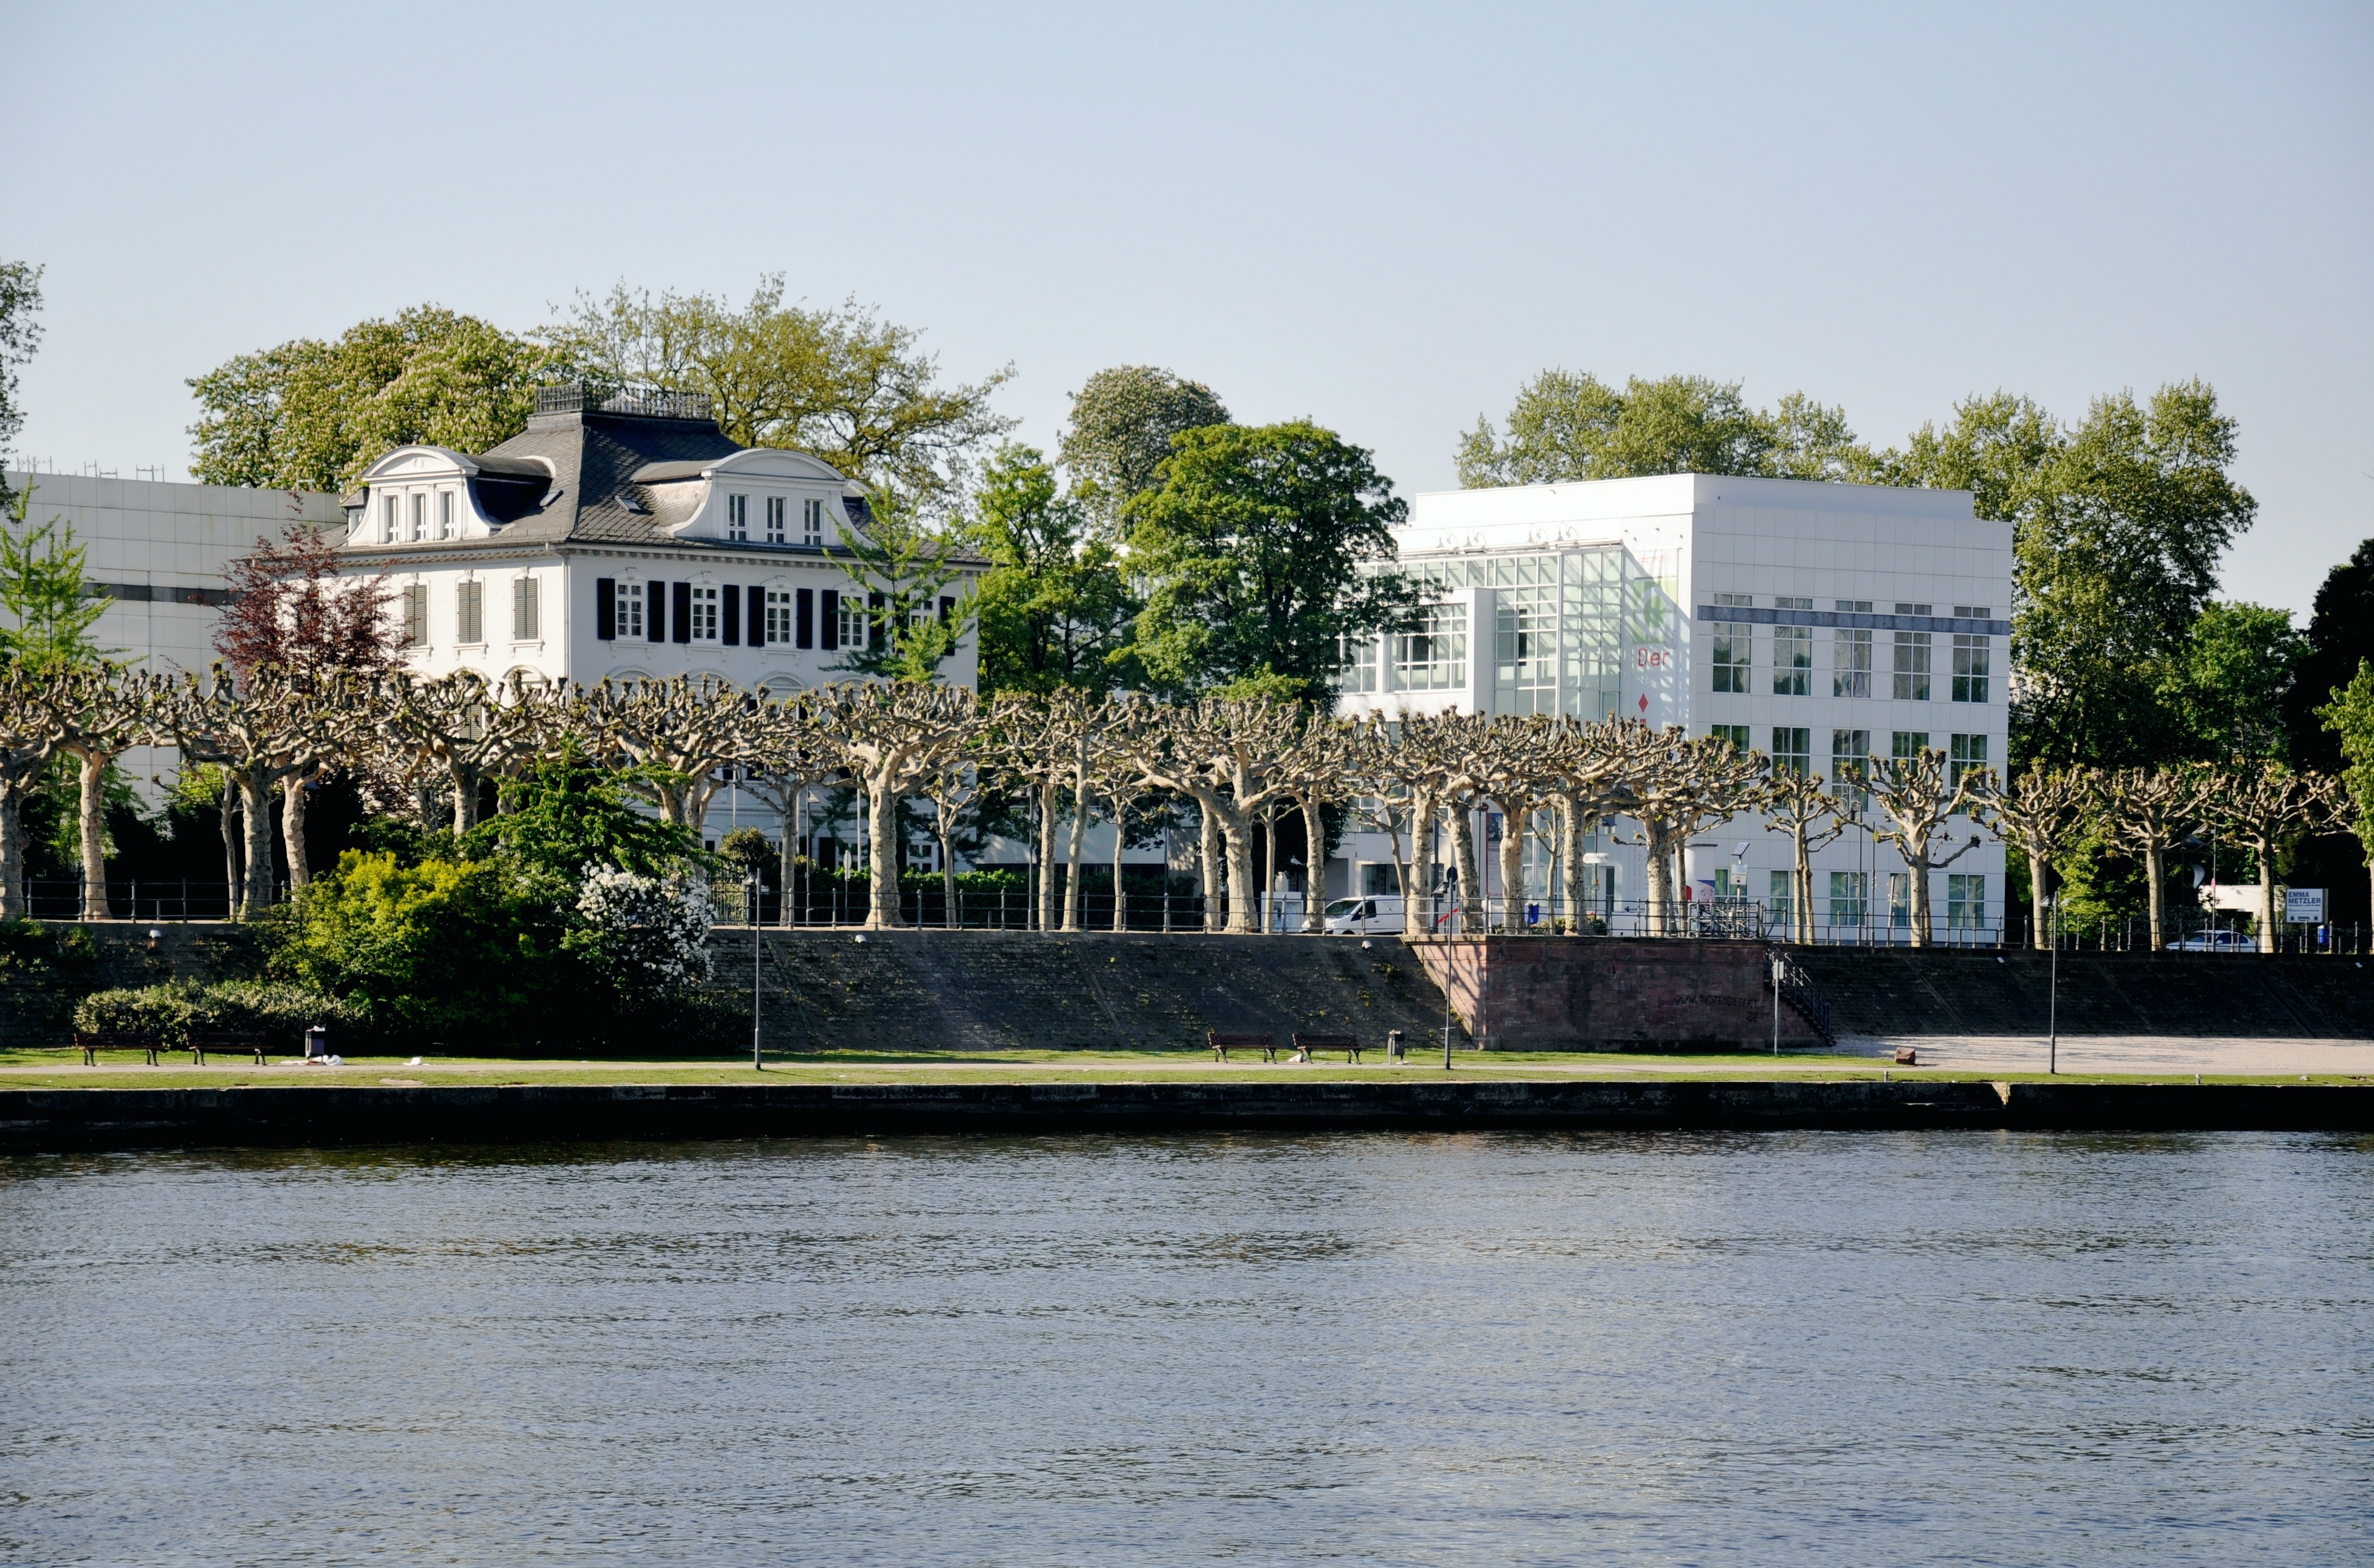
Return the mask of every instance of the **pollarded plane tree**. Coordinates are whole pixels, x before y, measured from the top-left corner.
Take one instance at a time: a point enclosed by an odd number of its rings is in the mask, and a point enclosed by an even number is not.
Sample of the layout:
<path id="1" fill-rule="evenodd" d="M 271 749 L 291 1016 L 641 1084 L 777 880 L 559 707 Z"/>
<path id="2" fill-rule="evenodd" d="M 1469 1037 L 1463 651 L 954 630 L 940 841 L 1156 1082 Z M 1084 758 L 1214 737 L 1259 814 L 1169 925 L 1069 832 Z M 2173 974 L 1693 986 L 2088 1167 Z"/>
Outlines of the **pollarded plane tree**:
<path id="1" fill-rule="evenodd" d="M 1440 790 L 1423 730 L 1407 720 L 1373 714 L 1357 725 L 1346 766 L 1347 782 L 1354 794 L 1356 822 L 1365 829 L 1386 834 L 1395 866 L 1396 888 L 1403 901 L 1404 933 L 1420 935 L 1431 928 L 1424 895 L 1433 882 L 1433 835 L 1440 804 Z"/>
<path id="2" fill-rule="evenodd" d="M 1105 710 L 1099 700 L 1075 689 L 1063 688 L 1043 697 L 1018 692 L 1001 695 L 989 712 L 982 757 L 1028 792 L 1034 805 L 1036 858 L 1040 872 L 1037 905 L 1038 930 L 1057 929 L 1059 898 L 1054 872 L 1057 827 L 1067 790 L 1077 800 L 1087 765 L 1087 733 Z M 1072 881 L 1076 884 L 1078 848 L 1075 832 Z"/>
<path id="3" fill-rule="evenodd" d="M 2256 768 L 2218 768 L 2211 774 L 2202 798 L 2206 825 L 2220 836 L 2251 850 L 2256 861 L 2260 896 L 2257 946 L 2262 954 L 2275 952 L 2274 883 L 2275 860 L 2300 836 L 2341 820 L 2337 781 L 2324 775 L 2293 772 L 2272 760 Z"/>
<path id="4" fill-rule="evenodd" d="M 1281 766 L 1302 819 L 1305 839 L 1305 891 L 1303 902 L 1303 930 L 1312 934 L 1324 930 L 1326 842 L 1324 807 L 1346 798 L 1351 788 L 1350 776 L 1357 732 L 1355 724 L 1313 713 L 1291 749 L 1281 759 Z"/>
<path id="5" fill-rule="evenodd" d="M 2087 770 L 2047 770 L 2036 763 L 2008 785 L 1993 789 L 1980 807 L 1985 823 L 2011 848 L 2024 854 L 2028 861 L 2032 923 L 2032 947 L 2042 951 L 2051 941 L 2045 917 L 2051 871 L 2085 837 L 2089 823 L 2095 789 Z"/>
<path id="6" fill-rule="evenodd" d="M 1126 930 L 1126 906 L 1123 886 L 1124 858 L 1129 840 L 1129 822 L 1133 807 L 1150 793 L 1128 747 L 1115 743 L 1113 726 L 1101 723 L 1092 738 L 1088 776 L 1091 791 L 1105 803 L 1114 833 L 1111 864 L 1112 908 L 1110 928 L 1116 932 Z"/>
<path id="7" fill-rule="evenodd" d="M 1557 779 L 1555 752 L 1558 720 L 1549 715 L 1496 717 L 1484 731 L 1475 765 L 1478 784 L 1487 800 L 1498 807 L 1502 821 L 1499 852 L 1502 912 L 1498 929 L 1510 931 L 1521 930 L 1525 884 L 1524 858 L 1537 815 L 1555 807 Z"/>
<path id="8" fill-rule="evenodd" d="M 106 889 L 105 773 L 117 757 L 133 746 L 154 743 L 159 734 L 159 719 L 171 687 L 166 678 L 110 664 L 62 667 L 52 674 L 52 695 L 63 729 L 58 749 L 76 759 L 78 783 L 78 837 L 83 876 L 82 912 L 85 919 L 103 919 L 112 917 Z"/>
<path id="9" fill-rule="evenodd" d="M 1951 818 L 1969 815 L 1985 799 L 1986 769 L 1966 768 L 1950 781 L 1946 753 L 1923 747 L 1909 757 L 1870 758 L 1868 790 L 1887 825 L 1874 834 L 1875 842 L 1893 844 L 1909 872 L 1910 903 L 1910 944 L 1927 948 L 1934 942 L 1930 877 L 1985 843 L 1984 835 L 1973 830 L 1959 848 L 1952 848 Z"/>
<path id="10" fill-rule="evenodd" d="M 666 822 L 699 832 L 711 797 L 721 786 L 718 770 L 742 757 L 756 702 L 738 688 L 711 677 L 676 676 L 664 680 L 642 680 L 616 685 L 608 681 L 572 693 L 554 719 L 582 738 L 590 757 L 627 769 L 627 787 L 654 802 Z"/>
<path id="11" fill-rule="evenodd" d="M 2202 818 L 2204 778 L 2199 768 L 2182 766 L 2110 770 L 2094 778 L 2096 820 L 2104 837 L 2116 847 L 2143 859 L 2147 892 L 2149 944 L 2152 951 L 2163 950 L 2166 857 Z"/>
<path id="12" fill-rule="evenodd" d="M 893 928 L 902 924 L 899 907 L 899 804 L 926 779 L 960 754 L 980 728 L 980 711 L 974 696 L 967 689 L 916 683 L 868 684 L 821 687 L 808 698 L 820 731 L 864 796 L 871 843 L 869 929 Z"/>
<path id="13" fill-rule="evenodd" d="M 982 751 L 986 731 L 976 730 L 966 736 L 958 747 L 921 778 L 914 790 L 933 807 L 932 832 L 939 848 L 944 900 L 944 924 L 952 929 L 962 925 L 956 866 L 956 839 L 962 830 L 965 815 L 979 804 L 985 793 Z"/>
<path id="14" fill-rule="evenodd" d="M 374 687 L 386 720 L 380 732 L 394 748 L 414 752 L 444 778 L 450 794 L 452 828 L 458 836 L 476 825 L 481 791 L 487 780 L 512 771 L 554 738 L 568 695 L 515 678 L 508 686 L 491 685 L 476 672 L 464 671 L 427 681 L 399 673 L 381 677 Z"/>
<path id="15" fill-rule="evenodd" d="M 1492 721 L 1488 716 L 1460 713 L 1441 713 L 1404 721 L 1422 725 L 1429 735 L 1439 773 L 1440 819 L 1448 835 L 1456 883 L 1459 928 L 1463 934 L 1480 930 L 1485 923 L 1481 901 L 1483 883 L 1475 831 L 1475 817 L 1488 803 L 1479 768 L 1486 735 Z"/>
<path id="16" fill-rule="evenodd" d="M 354 748 L 372 709 L 358 684 L 334 677 L 297 677 L 275 667 L 259 667 L 236 682 L 219 662 L 203 685 L 194 673 L 186 674 L 163 706 L 162 725 L 188 761 L 220 766 L 240 794 L 245 825 L 243 884 L 239 890 L 240 918 L 253 919 L 272 903 L 274 893 L 271 793 L 290 779 L 313 778 L 329 759 Z M 301 808 L 294 823 L 282 824 L 293 885 L 303 885 L 304 852 Z"/>
<path id="17" fill-rule="evenodd" d="M 805 809 L 808 791 L 841 778 L 838 754 L 828 743 L 805 693 L 793 693 L 778 698 L 763 695 L 746 729 L 741 787 L 778 814 L 781 848 L 782 922 L 789 924 L 793 917 L 795 848 L 805 840 Z"/>
<path id="18" fill-rule="evenodd" d="M 20 661 L 0 666 L 0 919 L 16 920 L 26 915 L 25 883 L 28 847 L 21 816 L 23 802 L 70 731 L 69 723 L 55 699 L 52 680 Z"/>
<path id="19" fill-rule="evenodd" d="M 1809 944 L 1814 941 L 1814 919 L 1812 855 L 1843 836 L 1851 824 L 1843 813 L 1841 801 L 1822 776 L 1807 768 L 1776 763 L 1766 784 L 1765 813 L 1768 831 L 1787 834 L 1792 845 L 1791 896 L 1789 912 L 1790 940 Z"/>
<path id="20" fill-rule="evenodd" d="M 1636 720 L 1624 720 L 1616 739 L 1624 759 L 1624 788 L 1618 812 L 1640 825 L 1639 842 L 1644 847 L 1648 886 L 1648 924 L 1651 935 L 1679 934 L 1682 927 L 1675 892 L 1678 860 L 1693 836 L 1760 806 L 1767 760 L 1761 752 L 1741 752 L 1727 740 L 1714 736 L 1689 738 L 1676 726 L 1654 732 Z"/>
<path id="21" fill-rule="evenodd" d="M 1615 724 L 1584 724 L 1564 717 L 1544 739 L 1548 796 L 1557 813 L 1557 858 L 1566 917 L 1574 931 L 1581 932 L 1591 903 L 1584 843 L 1612 813 L 1622 793 L 1623 751 Z"/>
<path id="22" fill-rule="evenodd" d="M 1289 796 L 1294 789 L 1280 763 L 1306 726 L 1307 717 L 1297 706 L 1260 701 L 1206 699 L 1192 707 L 1164 710 L 1156 724 L 1116 730 L 1115 739 L 1129 746 L 1147 783 L 1194 798 L 1209 829 L 1216 826 L 1227 860 L 1226 930 L 1233 934 L 1252 934 L 1256 917 L 1252 846 L 1253 825 L 1264 811 Z M 1213 926 L 1211 901 L 1207 894 L 1206 928 Z"/>

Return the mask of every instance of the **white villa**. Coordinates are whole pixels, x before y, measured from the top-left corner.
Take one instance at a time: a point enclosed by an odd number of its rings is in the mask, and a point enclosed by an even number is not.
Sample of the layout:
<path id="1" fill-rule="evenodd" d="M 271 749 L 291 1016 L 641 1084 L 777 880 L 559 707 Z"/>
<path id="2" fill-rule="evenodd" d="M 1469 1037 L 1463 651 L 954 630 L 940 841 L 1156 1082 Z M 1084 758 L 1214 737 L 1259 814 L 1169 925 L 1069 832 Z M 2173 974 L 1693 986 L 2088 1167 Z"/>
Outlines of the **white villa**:
<path id="1" fill-rule="evenodd" d="M 1339 712 L 1549 712 L 1592 720 L 1620 715 L 1714 734 L 1836 778 L 1858 758 L 1937 747 L 1957 766 L 2000 766 L 2006 754 L 2011 526 L 1975 518 L 1969 492 L 1680 474 L 1418 495 L 1398 536 L 1400 566 L 1431 589 L 1433 606 L 1423 627 L 1352 646 Z M 1909 934 L 1910 875 L 1893 851 L 1857 828 L 1815 856 L 1815 918 L 1834 940 L 1890 942 Z M 1754 899 L 1775 919 L 1790 905 L 1790 844 L 1745 817 L 1689 846 L 1686 875 L 1697 897 Z M 2003 919 L 2004 850 L 1991 839 L 1933 876 L 1940 941 L 1994 933 Z M 1384 837 L 1354 834 L 1328 869 L 1330 896 L 1391 892 L 1394 870 Z M 1603 833 L 1589 845 L 1600 903 L 1613 913 L 1645 895 L 1640 850 Z M 1547 899 L 1549 867 L 1534 856 L 1521 897 Z M 1485 893 L 1504 897 L 1494 865 Z"/>

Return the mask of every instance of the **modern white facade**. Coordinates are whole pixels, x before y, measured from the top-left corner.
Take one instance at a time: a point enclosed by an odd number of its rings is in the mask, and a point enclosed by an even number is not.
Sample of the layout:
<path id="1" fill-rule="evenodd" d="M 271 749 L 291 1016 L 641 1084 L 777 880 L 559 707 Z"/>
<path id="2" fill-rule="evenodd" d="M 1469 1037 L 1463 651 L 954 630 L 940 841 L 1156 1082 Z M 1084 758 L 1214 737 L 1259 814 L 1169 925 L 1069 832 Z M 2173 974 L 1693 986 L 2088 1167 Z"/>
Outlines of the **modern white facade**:
<path id="1" fill-rule="evenodd" d="M 1418 495 L 1399 534 L 1399 566 L 1433 591 L 1427 624 L 1352 648 L 1339 712 L 1555 712 L 1590 720 L 1622 716 L 1714 734 L 1835 778 L 1856 759 L 1934 746 L 1960 764 L 1999 766 L 2006 754 L 2011 526 L 1975 518 L 1969 492 L 1685 474 Z M 1839 940 L 1901 941 L 1909 933 L 1910 878 L 1899 858 L 1856 828 L 1814 857 L 1815 919 Z M 1757 900 L 1773 919 L 1789 899 L 1790 841 L 1745 817 L 1691 844 L 1686 874 L 1696 896 Z M 1991 839 L 1932 877 L 1939 940 L 1992 939 L 2003 917 L 2004 852 Z M 1641 856 L 1618 825 L 1588 845 L 1602 899 L 1615 910 L 1644 895 Z M 1353 835 L 1330 870 L 1330 894 L 1387 891 L 1393 857 L 1382 835 Z M 1522 897 L 1545 897 L 1551 878 L 1535 855 Z"/>
<path id="2" fill-rule="evenodd" d="M 480 455 L 425 445 L 398 449 L 373 463 L 345 504 L 345 547 L 351 575 L 384 572 L 409 643 L 407 662 L 425 676 L 473 670 L 498 683 L 516 675 L 539 682 L 712 676 L 745 686 L 785 690 L 854 678 L 845 667 L 880 599 L 851 575 L 846 549 L 870 520 L 862 490 L 819 459 L 795 451 L 743 448 L 724 436 L 697 396 L 546 387 L 525 432 Z M 943 669 L 951 684 L 976 684 L 978 642 L 968 634 Z M 952 614 L 963 586 L 952 582 L 937 609 Z"/>

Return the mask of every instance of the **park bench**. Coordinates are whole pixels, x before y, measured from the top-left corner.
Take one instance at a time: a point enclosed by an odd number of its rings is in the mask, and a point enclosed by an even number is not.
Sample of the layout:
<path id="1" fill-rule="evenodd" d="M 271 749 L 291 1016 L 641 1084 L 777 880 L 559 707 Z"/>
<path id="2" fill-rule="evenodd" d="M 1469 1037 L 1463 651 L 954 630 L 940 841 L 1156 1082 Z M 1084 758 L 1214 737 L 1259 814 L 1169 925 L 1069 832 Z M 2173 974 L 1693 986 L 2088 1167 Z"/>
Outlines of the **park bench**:
<path id="1" fill-rule="evenodd" d="M 1292 1037 L 1297 1060 L 1307 1061 L 1313 1059 L 1312 1053 L 1322 1050 L 1340 1050 L 1345 1052 L 1348 1062 L 1358 1062 L 1363 1047 L 1355 1036 L 1325 1034 L 1310 1034 L 1296 1032 Z"/>
<path id="2" fill-rule="evenodd" d="M 1918 1066 L 1917 1047 L 1898 1047 L 1895 1049 L 1893 1060 L 1896 1065 Z"/>
<path id="3" fill-rule="evenodd" d="M 1276 1049 L 1274 1035 L 1264 1032 L 1231 1032 L 1207 1031 L 1207 1040 L 1216 1056 L 1216 1060 L 1225 1062 L 1230 1050 L 1258 1050 L 1265 1061 L 1275 1061 Z"/>
<path id="4" fill-rule="evenodd" d="M 96 1053 L 105 1050 L 141 1050 L 149 1065 L 157 1065 L 161 1046 L 160 1038 L 153 1033 L 124 1031 L 85 1032 L 74 1031 L 74 1045 L 82 1054 L 86 1065 L 95 1065 Z"/>
<path id="5" fill-rule="evenodd" d="M 209 1052 L 219 1054 L 252 1054 L 255 1064 L 265 1065 L 267 1043 L 264 1036 L 249 1033 L 217 1032 L 194 1032 L 188 1036 L 188 1048 L 192 1051 L 194 1064 L 204 1065 Z"/>

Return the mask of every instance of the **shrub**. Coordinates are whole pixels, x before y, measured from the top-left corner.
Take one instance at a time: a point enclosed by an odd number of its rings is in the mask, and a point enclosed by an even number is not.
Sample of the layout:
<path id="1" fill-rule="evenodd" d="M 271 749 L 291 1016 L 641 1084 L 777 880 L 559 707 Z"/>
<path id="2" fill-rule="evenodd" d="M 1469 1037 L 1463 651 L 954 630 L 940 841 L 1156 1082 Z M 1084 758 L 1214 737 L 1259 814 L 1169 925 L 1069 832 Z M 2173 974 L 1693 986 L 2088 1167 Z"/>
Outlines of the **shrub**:
<path id="1" fill-rule="evenodd" d="M 255 981 L 229 981 L 202 986 L 188 982 L 92 992 L 78 1002 L 73 1013 L 74 1027 L 84 1032 L 144 1032 L 157 1034 L 169 1048 L 186 1048 L 191 1031 L 259 1034 L 269 1041 L 271 1048 L 295 1051 L 301 1048 L 303 1031 L 317 1023 L 330 1029 L 334 1049 L 357 1050 L 377 1044 L 361 1012 L 335 997 L 302 987 Z"/>

